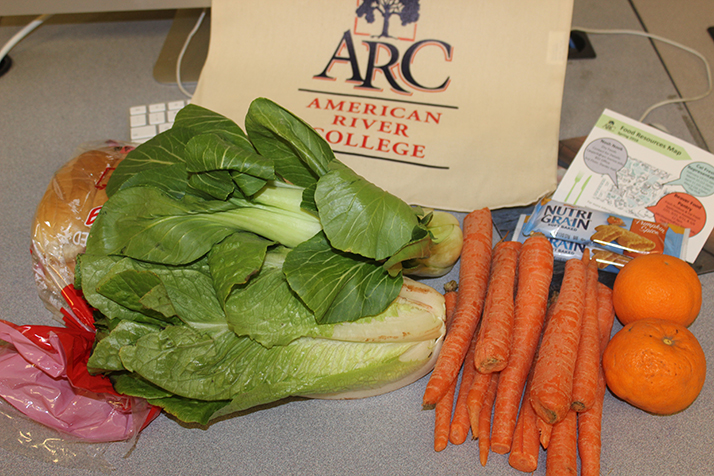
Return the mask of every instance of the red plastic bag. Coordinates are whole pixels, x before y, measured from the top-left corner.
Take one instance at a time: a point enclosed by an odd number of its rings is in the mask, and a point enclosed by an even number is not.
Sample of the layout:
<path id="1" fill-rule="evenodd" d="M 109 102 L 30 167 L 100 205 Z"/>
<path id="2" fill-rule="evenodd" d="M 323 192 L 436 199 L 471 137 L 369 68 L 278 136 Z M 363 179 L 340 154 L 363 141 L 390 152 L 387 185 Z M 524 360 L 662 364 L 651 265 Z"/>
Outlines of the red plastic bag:
<path id="1" fill-rule="evenodd" d="M 160 409 L 152 406 L 142 399 L 120 395 L 115 392 L 109 380 L 101 376 L 93 376 L 88 373 L 86 364 L 94 339 L 94 333 L 77 326 L 67 328 L 35 325 L 17 325 L 0 320 L 0 339 L 13 345 L 4 347 L 0 352 L 0 395 L 15 408 L 33 420 L 84 441 L 97 442 L 121 441 L 133 437 L 159 414 Z"/>

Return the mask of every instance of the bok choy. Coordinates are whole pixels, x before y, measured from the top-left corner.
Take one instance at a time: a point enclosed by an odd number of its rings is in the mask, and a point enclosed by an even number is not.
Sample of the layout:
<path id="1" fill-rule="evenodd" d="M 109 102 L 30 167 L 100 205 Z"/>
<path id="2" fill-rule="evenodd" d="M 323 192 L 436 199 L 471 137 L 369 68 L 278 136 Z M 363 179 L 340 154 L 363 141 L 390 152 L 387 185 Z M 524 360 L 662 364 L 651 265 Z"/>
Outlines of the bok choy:
<path id="1" fill-rule="evenodd" d="M 245 132 L 231 120 L 197 105 L 186 106 L 178 115 L 172 128 L 133 150 L 114 171 L 106 189 L 109 198 L 92 227 L 85 253 L 79 257 L 75 283 L 97 312 L 97 343 L 88 363 L 91 372 L 109 374 L 118 392 L 145 398 L 183 420 L 206 423 L 214 418 L 291 396 L 354 397 L 381 393 L 409 383 L 430 371 L 444 334 L 444 305 L 441 293 L 403 276 L 407 272 L 429 276 L 448 271 L 458 258 L 462 237 L 457 223 L 444 223 L 438 212 L 412 207 L 359 176 L 335 158 L 328 144 L 306 123 L 270 100 L 258 98 L 250 106 L 245 121 Z"/>

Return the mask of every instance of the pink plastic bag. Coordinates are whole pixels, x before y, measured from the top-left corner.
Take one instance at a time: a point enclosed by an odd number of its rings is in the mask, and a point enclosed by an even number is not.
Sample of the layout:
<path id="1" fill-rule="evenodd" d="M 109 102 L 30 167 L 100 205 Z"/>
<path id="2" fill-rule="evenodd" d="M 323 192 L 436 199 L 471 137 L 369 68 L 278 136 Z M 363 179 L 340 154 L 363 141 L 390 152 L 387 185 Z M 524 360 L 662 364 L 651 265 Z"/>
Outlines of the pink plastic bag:
<path id="1" fill-rule="evenodd" d="M 126 440 L 134 436 L 159 414 L 159 409 L 148 404 L 145 400 L 116 394 L 108 378 L 88 374 L 86 364 L 94 339 L 94 333 L 78 326 L 69 328 L 27 325 L 21 326 L 0 320 L 0 339 L 13 345 L 0 349 L 0 395 L 15 408 L 33 420 L 84 441 L 105 442 Z"/>

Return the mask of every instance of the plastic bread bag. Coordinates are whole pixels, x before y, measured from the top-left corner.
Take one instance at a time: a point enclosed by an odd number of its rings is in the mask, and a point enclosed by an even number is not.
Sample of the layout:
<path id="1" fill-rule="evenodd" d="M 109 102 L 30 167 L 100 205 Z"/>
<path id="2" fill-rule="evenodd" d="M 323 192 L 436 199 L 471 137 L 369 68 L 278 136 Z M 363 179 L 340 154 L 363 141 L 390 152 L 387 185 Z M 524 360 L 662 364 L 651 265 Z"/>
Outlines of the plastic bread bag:
<path id="1" fill-rule="evenodd" d="M 644 254 L 665 254 L 685 259 L 690 230 L 682 227 L 616 215 L 606 212 L 584 208 L 558 202 L 545 198 L 537 203 L 532 214 L 523 227 L 523 234 L 541 233 L 550 238 L 592 246 L 617 254 L 632 257 Z"/>
<path id="2" fill-rule="evenodd" d="M 41 300 L 57 319 L 63 319 L 63 309 L 67 310 L 67 300 L 76 300 L 73 289 L 75 260 L 77 255 L 84 251 L 89 230 L 101 207 L 107 199 L 105 187 L 112 172 L 133 147 L 126 144 L 111 141 L 95 145 L 89 144 L 82 147 L 77 155 L 55 172 L 36 210 L 32 227 L 31 253 L 35 280 Z"/>

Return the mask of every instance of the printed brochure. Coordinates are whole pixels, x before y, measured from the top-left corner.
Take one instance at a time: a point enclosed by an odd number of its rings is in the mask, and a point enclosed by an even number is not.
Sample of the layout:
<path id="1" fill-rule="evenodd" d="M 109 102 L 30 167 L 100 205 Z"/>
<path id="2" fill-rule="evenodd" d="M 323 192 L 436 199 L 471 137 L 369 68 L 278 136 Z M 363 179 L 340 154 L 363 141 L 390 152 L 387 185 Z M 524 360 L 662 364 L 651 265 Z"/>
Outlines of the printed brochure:
<path id="1" fill-rule="evenodd" d="M 691 229 L 685 260 L 694 262 L 714 227 L 714 155 L 657 129 L 606 109 L 597 122 L 566 172 L 553 196 L 553 200 L 639 219 L 674 225 Z"/>

